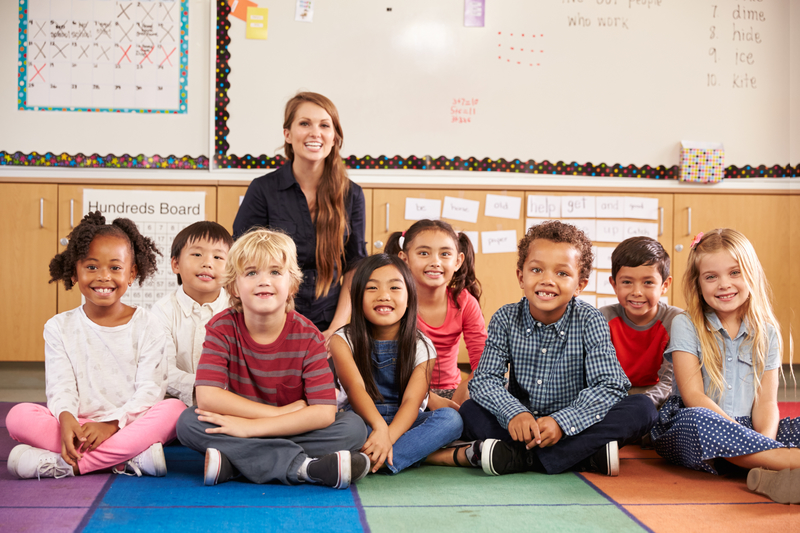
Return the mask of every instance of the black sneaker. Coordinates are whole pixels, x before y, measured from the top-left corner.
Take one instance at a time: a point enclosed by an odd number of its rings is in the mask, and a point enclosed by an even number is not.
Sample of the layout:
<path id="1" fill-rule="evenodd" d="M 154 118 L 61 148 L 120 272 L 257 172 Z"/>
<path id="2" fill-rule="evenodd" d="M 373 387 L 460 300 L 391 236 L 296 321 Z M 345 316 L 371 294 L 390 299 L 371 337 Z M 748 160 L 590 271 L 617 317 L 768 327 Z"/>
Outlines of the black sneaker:
<path id="1" fill-rule="evenodd" d="M 369 471 L 370 463 L 368 456 L 360 452 L 354 453 L 344 450 L 312 460 L 307 466 L 307 474 L 310 481 L 337 489 L 345 489 L 351 484 L 365 477 Z"/>
<path id="2" fill-rule="evenodd" d="M 619 475 L 619 450 L 617 441 L 611 441 L 596 452 L 589 458 L 589 470 L 605 475 L 615 477 Z"/>
<path id="3" fill-rule="evenodd" d="M 524 443 L 508 443 L 495 439 L 486 439 L 481 446 L 481 465 L 484 472 L 489 475 L 501 475 L 528 471 L 532 471 L 536 462 L 535 451 L 526 449 Z"/>
<path id="4" fill-rule="evenodd" d="M 204 485 L 211 486 L 226 482 L 240 475 L 238 471 L 230 462 L 225 455 L 218 450 L 213 448 L 206 449 L 204 472 Z"/>

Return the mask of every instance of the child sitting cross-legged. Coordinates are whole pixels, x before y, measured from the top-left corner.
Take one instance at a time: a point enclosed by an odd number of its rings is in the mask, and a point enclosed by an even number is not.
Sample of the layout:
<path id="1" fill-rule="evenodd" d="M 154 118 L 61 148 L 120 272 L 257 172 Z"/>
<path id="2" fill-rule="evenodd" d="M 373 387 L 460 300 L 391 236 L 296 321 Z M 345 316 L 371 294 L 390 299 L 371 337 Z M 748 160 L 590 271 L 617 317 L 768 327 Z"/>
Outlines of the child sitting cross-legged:
<path id="1" fill-rule="evenodd" d="M 556 474 L 567 470 L 594 471 L 613 476 L 619 475 L 618 447 L 637 440 L 651 428 L 658 417 L 653 403 L 643 395 L 626 396 L 630 384 L 617 361 L 606 321 L 597 309 L 576 298 L 587 283 L 592 263 L 591 241 L 578 228 L 558 221 L 549 221 L 531 228 L 518 245 L 517 277 L 525 295 L 519 302 L 502 307 L 491 319 L 486 347 L 469 386 L 470 399 L 462 404 L 460 412 L 464 421 L 464 438 L 475 441 L 466 446 L 435 452 L 439 463 L 481 467 L 486 474 L 497 475 L 526 471 Z M 507 371 L 509 376 L 507 389 L 504 378 Z"/>
<path id="2" fill-rule="evenodd" d="M 197 409 L 187 409 L 178 421 L 178 438 L 186 446 L 205 454 L 205 485 L 215 485 L 241 475 L 255 483 L 278 481 L 285 484 L 309 482 L 342 489 L 366 475 L 370 466 L 368 457 L 358 451 L 366 440 L 366 426 L 355 413 L 336 413 L 336 396 L 323 336 L 309 320 L 293 311 L 293 300 L 303 276 L 297 264 L 295 244 L 288 235 L 256 228 L 238 239 L 230 250 L 224 278 L 232 307 L 212 318 L 206 327 L 206 338 L 198 367 L 196 385 Z"/>

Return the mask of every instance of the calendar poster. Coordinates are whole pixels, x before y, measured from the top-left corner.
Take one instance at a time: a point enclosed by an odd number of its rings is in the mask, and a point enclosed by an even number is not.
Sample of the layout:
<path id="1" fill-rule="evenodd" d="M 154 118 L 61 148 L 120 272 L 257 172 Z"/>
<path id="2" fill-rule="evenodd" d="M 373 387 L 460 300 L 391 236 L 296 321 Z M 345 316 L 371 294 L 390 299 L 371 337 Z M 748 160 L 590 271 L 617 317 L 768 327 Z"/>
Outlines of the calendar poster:
<path id="1" fill-rule="evenodd" d="M 162 191 L 86 189 L 83 195 L 83 213 L 100 210 L 109 225 L 115 218 L 128 218 L 134 221 L 142 234 L 153 239 L 162 255 L 158 257 L 158 270 L 141 288 L 137 280 L 128 290 L 121 300 L 127 304 L 149 308 L 169 292 L 177 289 L 177 276 L 171 271 L 170 251 L 173 240 L 177 233 L 194 222 L 205 220 L 205 205 L 206 193 L 201 191 Z"/>
<path id="2" fill-rule="evenodd" d="M 18 40 L 18 110 L 160 113 L 179 114 L 187 113 L 188 57 L 188 0 L 20 0 Z"/>

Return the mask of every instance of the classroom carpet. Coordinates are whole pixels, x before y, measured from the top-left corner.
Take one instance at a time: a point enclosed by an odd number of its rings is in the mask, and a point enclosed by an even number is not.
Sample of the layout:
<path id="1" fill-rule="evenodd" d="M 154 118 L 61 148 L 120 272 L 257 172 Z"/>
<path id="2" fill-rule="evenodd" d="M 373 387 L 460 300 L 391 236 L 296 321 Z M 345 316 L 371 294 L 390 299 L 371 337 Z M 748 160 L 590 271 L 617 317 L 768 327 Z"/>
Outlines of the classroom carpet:
<path id="1" fill-rule="evenodd" d="M 13 404 L 0 402 L 0 532 L 154 532 L 166 530 L 183 533 L 206 531 L 281 532 L 321 530 L 333 532 L 549 531 L 574 532 L 705 531 L 722 526 L 728 533 L 760 531 L 800 532 L 800 506 L 776 504 L 747 490 L 743 470 L 717 477 L 668 464 L 653 451 L 630 445 L 621 451 L 620 477 L 612 478 L 589 473 L 567 473 L 551 476 L 531 472 L 491 478 L 479 470 L 426 466 L 407 470 L 396 476 L 371 475 L 345 491 L 310 485 L 288 486 L 274 484 L 262 485 L 233 481 L 212 487 L 202 485 L 203 456 L 180 445 L 165 447 L 169 475 L 160 478 L 97 474 L 65 479 L 13 480 L 6 470 L 7 456 L 15 444 L 5 428 L 5 415 Z M 781 404 L 782 417 L 800 410 L 800 403 Z"/>

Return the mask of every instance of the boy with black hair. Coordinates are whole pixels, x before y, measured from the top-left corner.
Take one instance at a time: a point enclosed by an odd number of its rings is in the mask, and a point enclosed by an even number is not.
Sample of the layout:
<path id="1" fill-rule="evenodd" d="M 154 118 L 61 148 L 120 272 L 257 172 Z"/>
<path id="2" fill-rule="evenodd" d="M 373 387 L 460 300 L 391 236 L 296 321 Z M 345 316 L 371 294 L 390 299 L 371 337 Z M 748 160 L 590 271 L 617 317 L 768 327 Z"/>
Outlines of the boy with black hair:
<path id="1" fill-rule="evenodd" d="M 178 289 L 168 294 L 153 305 L 151 311 L 163 326 L 168 337 L 166 352 L 169 372 L 167 394 L 181 400 L 188 406 L 195 404 L 194 391 L 195 377 L 205 335 L 205 326 L 212 317 L 228 307 L 228 295 L 221 285 L 228 252 L 233 243 L 232 237 L 224 227 L 213 221 L 201 221 L 189 225 L 178 233 L 173 241 L 171 251 L 171 265 L 173 273 L 177 275 Z"/>
<path id="2" fill-rule="evenodd" d="M 492 475 L 531 471 L 555 474 L 568 470 L 595 471 L 611 476 L 619 475 L 618 447 L 637 441 L 658 419 L 653 403 L 641 396 L 626 396 L 630 384 L 616 359 L 607 324 L 597 309 L 576 298 L 587 284 L 592 265 L 592 243 L 581 230 L 559 221 L 549 221 L 529 229 L 518 247 L 517 277 L 525 295 L 519 302 L 502 307 L 491 319 L 486 346 L 469 388 L 471 399 L 462 404 L 460 412 L 464 421 L 464 438 L 476 441 L 454 453 L 454 462 L 464 464 L 463 459 Z M 507 389 L 503 386 L 506 372 L 509 376 Z"/>
<path id="3" fill-rule="evenodd" d="M 671 393 L 673 378 L 672 364 L 663 357 L 669 341 L 669 332 L 673 318 L 683 310 L 666 304 L 659 300 L 667 291 L 672 281 L 670 274 L 670 259 L 666 251 L 658 241 L 648 237 L 632 237 L 620 243 L 612 253 L 612 272 L 609 279 L 620 302 L 599 309 L 608 322 L 617 357 L 626 375 L 633 384 L 628 394 L 644 394 L 659 408 Z"/>

